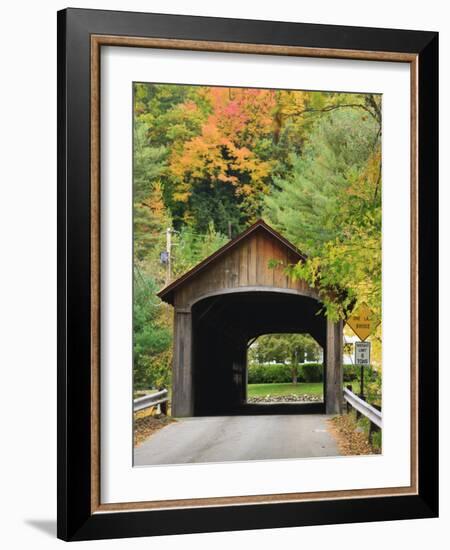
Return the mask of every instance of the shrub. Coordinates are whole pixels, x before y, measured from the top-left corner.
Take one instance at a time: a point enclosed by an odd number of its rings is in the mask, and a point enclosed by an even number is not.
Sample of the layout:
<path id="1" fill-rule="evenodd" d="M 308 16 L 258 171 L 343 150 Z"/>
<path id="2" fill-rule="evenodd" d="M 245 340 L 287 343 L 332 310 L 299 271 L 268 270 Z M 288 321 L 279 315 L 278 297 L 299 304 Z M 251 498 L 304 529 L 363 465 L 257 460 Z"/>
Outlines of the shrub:
<path id="1" fill-rule="evenodd" d="M 288 383 L 292 382 L 292 371 L 290 365 L 280 364 L 250 364 L 248 368 L 248 384 L 280 383 Z M 299 364 L 297 371 L 298 373 L 297 382 L 321 382 L 323 379 L 323 365 L 318 363 Z"/>
<path id="2" fill-rule="evenodd" d="M 360 373 L 360 368 L 359 366 L 351 365 L 343 365 L 343 376 L 344 382 L 351 382 L 355 380 L 359 379 Z"/>
<path id="3" fill-rule="evenodd" d="M 361 367 L 357 365 L 343 365 L 344 375 L 344 382 L 350 382 L 354 380 L 359 380 L 360 378 Z M 371 367 L 368 368 L 364 367 L 364 377 L 367 382 L 371 382 L 381 385 L 381 374 L 376 370 Z"/>
<path id="4" fill-rule="evenodd" d="M 282 364 L 250 364 L 248 367 L 248 384 L 292 383 L 292 374 L 290 365 Z M 298 382 L 312 383 L 323 382 L 323 365 L 320 363 L 307 363 L 303 364 L 298 364 L 297 375 Z M 365 370 L 364 376 L 365 384 L 365 389 L 369 395 L 374 396 L 381 394 L 381 374 L 375 370 L 370 368 Z M 344 365 L 343 370 L 344 383 L 347 382 L 359 381 L 360 375 L 360 367 L 353 365 Z"/>
<path id="5" fill-rule="evenodd" d="M 311 383 L 316 382 L 323 382 L 323 365 L 318 363 L 306 363 L 301 366 L 301 377 L 303 382 L 307 382 Z"/>
<path id="6" fill-rule="evenodd" d="M 287 383 L 291 381 L 291 369 L 289 365 L 279 364 L 270 364 L 266 365 L 262 364 L 254 364 L 249 366 L 248 371 L 248 383 L 252 384 L 273 383 Z"/>

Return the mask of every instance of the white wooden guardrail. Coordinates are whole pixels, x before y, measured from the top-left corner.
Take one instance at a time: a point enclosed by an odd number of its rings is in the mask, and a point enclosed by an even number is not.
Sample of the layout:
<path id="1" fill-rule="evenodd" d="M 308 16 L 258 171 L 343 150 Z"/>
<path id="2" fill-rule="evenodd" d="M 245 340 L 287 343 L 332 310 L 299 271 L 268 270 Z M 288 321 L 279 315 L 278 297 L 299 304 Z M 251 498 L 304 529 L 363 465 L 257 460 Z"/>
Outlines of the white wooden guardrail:
<path id="1" fill-rule="evenodd" d="M 167 403 L 168 399 L 168 390 L 164 388 L 164 390 L 138 398 L 133 400 L 133 408 L 134 412 L 135 412 L 151 407 Z M 163 407 L 160 408 L 163 409 Z"/>
<path id="2" fill-rule="evenodd" d="M 382 427 L 382 412 L 378 410 L 374 407 L 359 397 L 347 388 L 344 388 L 344 398 L 352 407 L 370 420 L 374 424 L 381 429 Z"/>

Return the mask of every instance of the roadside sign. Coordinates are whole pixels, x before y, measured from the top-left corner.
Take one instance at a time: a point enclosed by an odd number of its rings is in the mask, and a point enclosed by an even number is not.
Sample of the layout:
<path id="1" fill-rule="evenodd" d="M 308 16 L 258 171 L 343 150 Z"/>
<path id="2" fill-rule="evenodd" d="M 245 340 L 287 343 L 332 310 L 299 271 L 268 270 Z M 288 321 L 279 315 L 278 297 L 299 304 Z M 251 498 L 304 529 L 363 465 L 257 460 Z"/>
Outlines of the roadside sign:
<path id="1" fill-rule="evenodd" d="M 370 350 L 371 346 L 370 342 L 355 342 L 355 365 L 370 367 Z"/>
<path id="2" fill-rule="evenodd" d="M 378 325 L 379 321 L 373 320 L 373 315 L 371 310 L 366 304 L 362 304 L 358 309 L 352 316 L 347 319 L 347 323 L 356 335 L 363 341 L 367 339 L 371 335 Z"/>

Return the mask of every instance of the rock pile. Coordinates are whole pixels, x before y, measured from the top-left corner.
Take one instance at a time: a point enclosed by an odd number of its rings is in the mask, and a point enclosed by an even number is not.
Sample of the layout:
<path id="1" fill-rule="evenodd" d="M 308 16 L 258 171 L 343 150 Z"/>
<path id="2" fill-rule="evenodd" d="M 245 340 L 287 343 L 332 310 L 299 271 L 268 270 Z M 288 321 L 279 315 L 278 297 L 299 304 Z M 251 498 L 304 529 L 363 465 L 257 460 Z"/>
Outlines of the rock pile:
<path id="1" fill-rule="evenodd" d="M 323 395 L 301 394 L 275 395 L 269 395 L 264 396 L 252 396 L 247 399 L 247 403 L 282 403 L 305 402 L 323 402 Z"/>

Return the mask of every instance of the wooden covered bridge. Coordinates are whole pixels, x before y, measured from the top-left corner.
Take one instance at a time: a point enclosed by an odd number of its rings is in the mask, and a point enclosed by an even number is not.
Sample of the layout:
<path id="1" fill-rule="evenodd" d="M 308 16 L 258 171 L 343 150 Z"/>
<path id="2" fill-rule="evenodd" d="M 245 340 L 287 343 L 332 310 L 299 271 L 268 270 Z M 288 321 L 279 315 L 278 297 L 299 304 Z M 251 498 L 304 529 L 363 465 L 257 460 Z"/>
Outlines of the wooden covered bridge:
<path id="1" fill-rule="evenodd" d="M 260 220 L 158 293 L 160 298 L 174 307 L 174 334 L 172 398 L 172 415 L 178 417 L 224 414 L 244 414 L 252 409 L 246 405 L 247 353 L 248 342 L 260 335 L 274 333 L 309 333 L 322 346 L 324 353 L 324 403 L 315 407 L 316 412 L 340 413 L 342 396 L 342 322 L 332 323 L 322 314 L 319 293 L 302 280 L 292 280 L 285 272 L 285 266 L 305 259 L 299 250 L 275 230 Z M 311 412 L 305 404 L 286 407 L 286 412 Z M 277 267 L 272 267 L 274 259 Z"/>

